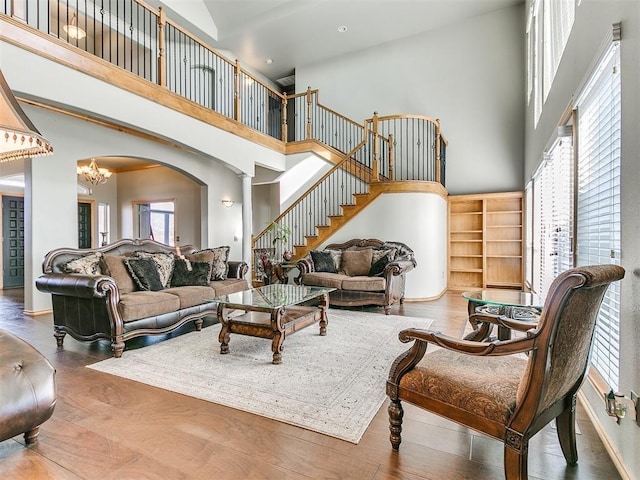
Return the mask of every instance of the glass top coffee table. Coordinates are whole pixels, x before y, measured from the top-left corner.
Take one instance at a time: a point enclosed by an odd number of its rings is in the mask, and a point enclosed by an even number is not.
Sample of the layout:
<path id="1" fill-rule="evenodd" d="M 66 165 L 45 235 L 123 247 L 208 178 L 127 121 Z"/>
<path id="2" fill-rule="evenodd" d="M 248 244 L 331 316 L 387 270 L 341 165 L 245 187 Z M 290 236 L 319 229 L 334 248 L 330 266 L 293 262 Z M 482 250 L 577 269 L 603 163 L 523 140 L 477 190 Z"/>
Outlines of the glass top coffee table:
<path id="1" fill-rule="evenodd" d="M 478 323 L 472 319 L 472 315 L 477 313 L 501 316 L 517 320 L 531 322 L 533 327 L 538 320 L 540 311 L 542 310 L 542 302 L 539 296 L 530 292 L 504 289 L 486 289 L 466 292 L 461 295 L 468 301 L 469 321 L 475 331 L 464 338 L 475 340 L 481 330 L 488 330 L 479 328 Z M 511 336 L 511 331 L 508 327 L 498 326 L 498 340 L 508 340 Z"/>
<path id="2" fill-rule="evenodd" d="M 239 334 L 272 340 L 273 364 L 280 364 L 282 360 L 283 343 L 286 337 L 301 329 L 318 322 L 321 336 L 325 336 L 328 323 L 326 311 L 329 304 L 329 294 L 334 288 L 315 287 L 281 284 L 271 284 L 215 298 L 214 301 L 218 302 L 217 317 L 222 325 L 219 337 L 221 355 L 229 353 L 230 333 Z M 245 312 L 239 315 L 228 315 L 235 310 L 240 310 Z"/>

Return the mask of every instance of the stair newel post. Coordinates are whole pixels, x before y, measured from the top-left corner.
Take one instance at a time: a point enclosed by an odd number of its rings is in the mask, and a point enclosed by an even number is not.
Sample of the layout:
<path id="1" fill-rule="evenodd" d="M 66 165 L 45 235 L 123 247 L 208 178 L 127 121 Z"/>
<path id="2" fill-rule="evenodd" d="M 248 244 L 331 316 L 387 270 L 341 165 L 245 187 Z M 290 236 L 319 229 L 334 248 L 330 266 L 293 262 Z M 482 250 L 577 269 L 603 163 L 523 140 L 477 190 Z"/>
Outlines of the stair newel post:
<path id="1" fill-rule="evenodd" d="M 395 152 L 394 147 L 394 139 L 393 134 L 390 134 L 388 138 L 389 145 L 388 149 L 389 153 L 389 166 L 388 170 L 389 180 L 392 181 L 394 180 L 394 156 Z"/>
<path id="2" fill-rule="evenodd" d="M 373 124 L 373 149 L 372 172 L 372 181 L 379 181 L 379 155 L 378 132 L 378 112 L 376 111 L 373 115 L 372 126 Z"/>
<path id="3" fill-rule="evenodd" d="M 162 86 L 166 86 L 166 64 L 165 47 L 166 45 L 165 36 L 166 16 L 163 7 L 159 7 L 158 10 L 157 22 L 158 30 L 158 47 L 157 70 L 158 71 L 157 80 L 158 85 Z"/>
<path id="4" fill-rule="evenodd" d="M 239 61 L 237 58 L 234 65 L 234 119 L 239 122 L 241 121 L 241 113 L 240 106 L 241 108 L 240 89 L 240 66 Z"/>
<path id="5" fill-rule="evenodd" d="M 287 95 L 284 95 L 282 101 L 282 140 L 283 142 L 287 142 L 288 136 L 287 111 L 288 105 L 288 99 Z"/>
<path id="6" fill-rule="evenodd" d="M 441 183 L 441 139 L 440 120 L 436 118 L 435 123 L 435 177 L 435 181 Z"/>
<path id="7" fill-rule="evenodd" d="M 310 86 L 308 86 L 306 97 L 307 103 L 307 115 L 306 134 L 306 138 L 307 140 L 311 139 L 311 135 L 312 119 L 311 115 L 312 101 L 312 92 Z"/>

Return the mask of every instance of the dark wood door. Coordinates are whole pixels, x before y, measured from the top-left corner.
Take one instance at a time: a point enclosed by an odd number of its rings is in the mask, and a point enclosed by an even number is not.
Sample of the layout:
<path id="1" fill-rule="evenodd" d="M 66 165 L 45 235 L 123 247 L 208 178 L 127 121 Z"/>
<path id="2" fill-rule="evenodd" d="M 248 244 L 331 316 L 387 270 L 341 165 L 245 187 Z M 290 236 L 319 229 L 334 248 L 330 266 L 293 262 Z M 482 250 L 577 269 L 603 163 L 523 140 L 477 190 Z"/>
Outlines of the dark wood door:
<path id="1" fill-rule="evenodd" d="M 91 203 L 78 202 L 78 248 L 91 248 L 92 244 L 92 237 L 91 233 L 92 229 L 91 214 Z"/>
<path id="2" fill-rule="evenodd" d="M 24 284 L 24 197 L 2 196 L 3 228 L 3 284 L 4 288 L 9 288 L 22 287 Z"/>

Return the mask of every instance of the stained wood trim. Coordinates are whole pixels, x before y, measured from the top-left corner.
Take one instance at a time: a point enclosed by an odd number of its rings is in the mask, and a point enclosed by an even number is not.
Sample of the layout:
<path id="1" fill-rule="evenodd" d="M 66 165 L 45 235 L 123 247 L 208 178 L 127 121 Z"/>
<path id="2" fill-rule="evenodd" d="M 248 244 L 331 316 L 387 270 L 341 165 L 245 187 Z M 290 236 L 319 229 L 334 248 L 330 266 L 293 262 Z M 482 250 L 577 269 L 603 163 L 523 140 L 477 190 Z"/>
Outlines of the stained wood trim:
<path id="1" fill-rule="evenodd" d="M 9 17 L 0 14 L 0 39 L 42 57 L 105 82 L 176 111 L 198 119 L 215 127 L 271 149 L 279 153 L 285 153 L 285 144 L 280 140 L 254 130 L 234 120 L 200 105 L 170 91 L 166 88 L 149 82 L 119 67 L 70 45 L 56 38 L 25 26 Z"/>

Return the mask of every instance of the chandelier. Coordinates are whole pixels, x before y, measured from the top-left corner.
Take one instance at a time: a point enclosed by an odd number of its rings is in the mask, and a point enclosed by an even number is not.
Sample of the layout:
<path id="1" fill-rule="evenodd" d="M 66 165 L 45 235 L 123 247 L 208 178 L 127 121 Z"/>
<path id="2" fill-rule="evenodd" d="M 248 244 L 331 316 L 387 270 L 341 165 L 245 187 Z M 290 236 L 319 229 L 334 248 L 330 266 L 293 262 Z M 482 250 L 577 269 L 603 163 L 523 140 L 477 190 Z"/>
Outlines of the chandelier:
<path id="1" fill-rule="evenodd" d="M 26 115 L 18 103 L 0 70 L 0 163 L 18 159 L 53 154 L 53 146 L 42 136 Z"/>
<path id="2" fill-rule="evenodd" d="M 102 184 L 106 183 L 111 176 L 112 172 L 106 168 L 98 167 L 96 163 L 95 158 L 92 158 L 89 165 L 83 165 L 77 167 L 77 175 L 83 175 L 85 180 L 90 183 L 94 185 Z"/>

